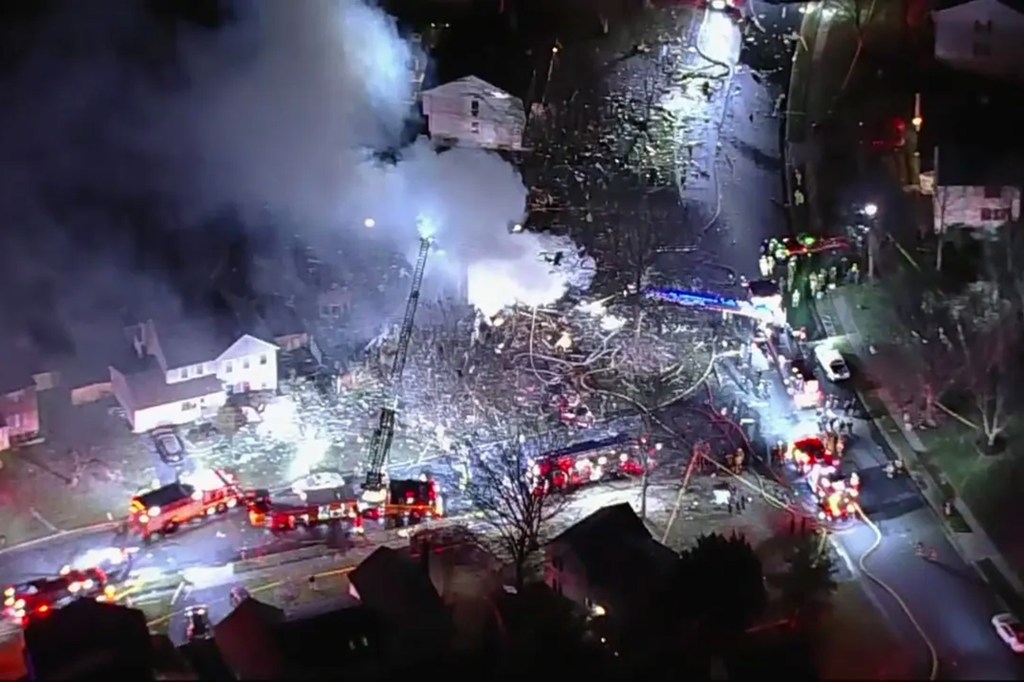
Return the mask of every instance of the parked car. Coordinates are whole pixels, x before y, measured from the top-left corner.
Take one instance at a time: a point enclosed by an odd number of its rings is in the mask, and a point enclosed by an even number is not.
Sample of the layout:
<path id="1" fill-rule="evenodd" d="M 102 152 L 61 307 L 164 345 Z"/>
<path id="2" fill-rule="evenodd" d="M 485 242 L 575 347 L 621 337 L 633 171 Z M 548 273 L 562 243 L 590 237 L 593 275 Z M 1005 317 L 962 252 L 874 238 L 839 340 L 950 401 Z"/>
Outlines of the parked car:
<path id="1" fill-rule="evenodd" d="M 821 343 L 815 347 L 814 352 L 816 358 L 823 371 L 828 379 L 833 382 L 844 381 L 850 378 L 850 371 L 840 352 L 828 343 Z"/>
<path id="2" fill-rule="evenodd" d="M 999 637 L 1017 654 L 1024 653 L 1024 627 L 1016 616 L 1008 613 L 1002 613 L 993 617 L 991 621 Z"/>
<path id="3" fill-rule="evenodd" d="M 184 462 L 186 451 L 184 443 L 175 429 L 168 427 L 163 427 L 153 430 L 150 434 L 159 456 L 162 461 L 169 465 L 176 466 L 180 465 Z"/>
<path id="4" fill-rule="evenodd" d="M 186 630 L 185 635 L 187 641 L 191 641 L 203 639 L 209 639 L 212 635 L 212 626 L 209 619 L 208 608 L 204 605 L 188 606 L 184 612 L 186 623 Z"/>

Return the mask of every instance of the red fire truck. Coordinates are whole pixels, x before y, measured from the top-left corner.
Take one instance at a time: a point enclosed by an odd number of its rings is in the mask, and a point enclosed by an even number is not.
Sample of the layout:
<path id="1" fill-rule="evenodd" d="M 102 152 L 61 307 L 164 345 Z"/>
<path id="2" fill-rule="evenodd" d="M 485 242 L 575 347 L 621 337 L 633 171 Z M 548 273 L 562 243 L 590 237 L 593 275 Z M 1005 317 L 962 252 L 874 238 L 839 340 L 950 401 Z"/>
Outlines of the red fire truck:
<path id="1" fill-rule="evenodd" d="M 244 496 L 233 476 L 225 472 L 217 470 L 203 470 L 188 477 L 137 496 L 132 500 L 129 515 L 129 528 L 140 535 L 148 543 L 155 534 L 173 532 L 182 525 L 192 521 L 224 513 L 237 506 Z"/>
<path id="2" fill-rule="evenodd" d="M 114 597 L 114 587 L 108 584 L 106 574 L 98 568 L 74 570 L 66 566 L 58 576 L 37 579 L 5 587 L 3 616 L 21 625 L 27 625 L 30 619 L 43 617 L 79 598 L 86 598 L 104 601 Z"/>
<path id="3" fill-rule="evenodd" d="M 826 446 L 821 438 L 813 436 L 794 441 L 789 447 L 785 454 L 786 459 L 793 464 L 802 475 L 808 475 L 812 467 L 820 465 L 829 466 L 835 466 L 839 463 L 837 457 Z"/>
<path id="4" fill-rule="evenodd" d="M 534 460 L 528 475 L 539 495 L 552 490 L 568 491 L 586 485 L 610 478 L 643 476 L 645 456 L 649 466 L 653 459 L 654 450 L 644 438 L 639 439 L 623 434 L 604 439 L 588 441 L 543 454 Z"/>
<path id="5" fill-rule="evenodd" d="M 249 503 L 249 517 L 251 525 L 277 531 L 283 531 L 326 524 L 347 523 L 354 532 L 363 532 L 363 520 L 380 522 L 392 528 L 413 525 L 429 519 L 440 518 L 444 515 L 443 499 L 436 481 L 425 477 L 418 480 L 392 480 L 387 483 L 388 496 L 383 505 L 365 506 L 351 487 L 347 486 L 304 491 L 299 501 L 272 500 L 266 491 L 258 491 Z"/>
<path id="6" fill-rule="evenodd" d="M 325 524 L 335 524 L 343 522 L 358 522 L 359 514 L 357 496 L 346 486 L 336 488 L 313 489 L 304 491 L 300 499 L 292 501 L 272 500 L 268 491 L 257 491 L 248 505 L 249 520 L 252 526 L 267 528 L 275 532 L 293 530 L 300 527 L 308 527 Z"/>

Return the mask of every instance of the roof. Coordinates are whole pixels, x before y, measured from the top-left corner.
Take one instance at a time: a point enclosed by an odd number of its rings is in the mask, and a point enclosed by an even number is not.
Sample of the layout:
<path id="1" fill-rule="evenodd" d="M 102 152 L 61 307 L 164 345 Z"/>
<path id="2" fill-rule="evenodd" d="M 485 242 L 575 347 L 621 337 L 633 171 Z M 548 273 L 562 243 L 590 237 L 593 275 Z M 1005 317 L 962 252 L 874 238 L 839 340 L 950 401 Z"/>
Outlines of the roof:
<path id="1" fill-rule="evenodd" d="M 933 11 L 938 12 L 969 4 L 979 0 L 933 0 Z M 995 0 L 995 2 L 1015 11 L 1024 13 L 1024 0 Z"/>
<path id="2" fill-rule="evenodd" d="M 137 496 L 138 502 L 147 508 L 165 506 L 171 503 L 190 497 L 193 491 L 191 488 L 186 488 L 181 482 L 175 482 L 146 492 Z"/>
<path id="3" fill-rule="evenodd" d="M 288 662 L 289 670 L 293 675 L 312 678 L 343 674 L 350 677 L 359 674 L 361 670 L 352 668 L 361 664 L 375 665 L 381 663 L 383 629 L 380 620 L 367 607 L 347 605 L 308 617 L 286 621 L 275 628 L 276 640 Z M 373 673 L 379 672 L 379 667 L 374 666 Z"/>
<path id="4" fill-rule="evenodd" d="M 168 369 L 188 366 L 215 360 L 244 334 L 242 326 L 234 320 L 208 318 L 203 320 L 187 321 L 154 321 L 157 338 L 166 360 Z"/>
<path id="5" fill-rule="evenodd" d="M 24 364 L 17 359 L 6 355 L 0 358 L 0 394 L 6 394 L 36 386 L 35 385 L 32 371 Z"/>
<path id="6" fill-rule="evenodd" d="M 941 186 L 1019 186 L 1024 184 L 1024 153 L 1016 150 L 996 147 L 984 144 L 966 145 L 952 141 L 938 144 L 937 155 L 933 157 L 936 173 L 936 185 Z"/>
<path id="7" fill-rule="evenodd" d="M 676 553 L 655 540 L 628 502 L 602 508 L 556 536 L 549 544 L 567 546 L 586 570 L 589 582 L 609 590 L 631 591 L 657 583 L 656 578 L 674 570 L 678 560 Z M 635 576 L 644 576 L 645 580 L 639 582 Z"/>
<path id="8" fill-rule="evenodd" d="M 43 359 L 43 364 L 46 368 L 59 371 L 62 386 L 72 389 L 110 381 L 109 367 L 113 365 L 123 372 L 139 372 L 146 368 L 147 362 L 138 356 L 121 327 L 114 326 L 84 329 L 75 329 L 70 332 L 73 348 L 72 353 Z"/>
<path id="9" fill-rule="evenodd" d="M 614 446 L 625 445 L 635 440 L 627 434 L 619 434 L 603 439 L 590 440 L 554 450 L 545 452 L 541 456 L 545 458 L 565 457 Z"/>
<path id="10" fill-rule="evenodd" d="M 210 375 L 173 383 L 167 383 L 163 372 L 156 368 L 139 373 L 124 375 L 132 406 L 137 410 L 215 395 L 223 391 L 223 384 L 217 376 Z"/>
<path id="11" fill-rule="evenodd" d="M 143 613 L 135 609 L 83 599 L 75 601 L 44 619 L 33 621 L 25 631 L 26 655 L 32 675 L 35 679 L 115 679 L 152 680 L 154 661 L 152 643 Z"/>
<path id="12" fill-rule="evenodd" d="M 230 614 L 215 625 L 213 629 L 214 639 L 221 656 L 227 665 L 242 679 L 275 678 L 280 676 L 285 667 L 285 658 L 274 634 L 274 628 L 284 621 L 284 611 L 249 597 L 241 601 Z"/>
<path id="13" fill-rule="evenodd" d="M 361 603 L 387 620 L 400 620 L 408 618 L 409 614 L 419 614 L 429 618 L 431 614 L 440 614 L 443 610 L 443 604 L 427 572 L 422 565 L 407 554 L 382 546 L 368 556 L 349 576 L 350 582 L 356 589 Z"/>

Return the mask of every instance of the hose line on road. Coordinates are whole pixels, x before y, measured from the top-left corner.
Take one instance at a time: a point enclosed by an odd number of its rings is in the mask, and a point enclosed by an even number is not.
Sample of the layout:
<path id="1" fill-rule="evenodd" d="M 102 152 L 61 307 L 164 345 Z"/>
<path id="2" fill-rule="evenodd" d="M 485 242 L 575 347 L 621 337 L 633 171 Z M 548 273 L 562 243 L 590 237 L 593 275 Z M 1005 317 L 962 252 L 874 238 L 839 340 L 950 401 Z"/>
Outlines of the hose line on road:
<path id="1" fill-rule="evenodd" d="M 924 642 L 928 650 L 930 659 L 930 670 L 928 680 L 933 681 L 938 679 L 939 669 L 939 659 L 936 647 L 907 604 L 899 595 L 895 589 L 881 579 L 866 566 L 866 561 L 882 544 L 883 536 L 879 527 L 867 517 L 862 508 L 858 504 L 857 513 L 874 534 L 875 538 L 872 544 L 857 558 L 857 563 L 862 573 L 889 595 L 901 609 Z"/>

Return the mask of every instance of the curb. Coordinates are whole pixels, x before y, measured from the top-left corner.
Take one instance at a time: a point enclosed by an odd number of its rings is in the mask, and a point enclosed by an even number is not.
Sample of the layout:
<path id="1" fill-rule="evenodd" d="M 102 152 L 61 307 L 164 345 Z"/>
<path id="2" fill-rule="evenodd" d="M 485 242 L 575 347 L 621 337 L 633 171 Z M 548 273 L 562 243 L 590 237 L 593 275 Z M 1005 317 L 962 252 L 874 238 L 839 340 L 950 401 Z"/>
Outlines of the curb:
<path id="1" fill-rule="evenodd" d="M 0 555 L 14 552 L 20 550 L 24 550 L 39 546 L 54 541 L 88 533 L 114 529 L 122 523 L 121 521 L 109 521 L 76 528 L 67 530 L 62 530 L 55 533 L 31 540 L 0 548 Z"/>
<path id="2" fill-rule="evenodd" d="M 967 564 L 991 587 L 996 588 L 978 566 L 979 562 L 988 559 L 1012 589 L 1019 595 L 1024 595 L 1024 583 L 1008 563 L 956 491 L 952 502 L 972 534 L 983 539 L 994 551 L 994 555 L 986 555 L 973 558 L 964 550 L 957 532 L 945 521 L 944 501 L 936 499 L 930 491 L 942 491 L 942 484 L 927 466 L 920 461 L 920 453 L 909 440 L 898 420 L 894 417 L 888 404 L 882 401 L 884 412 L 899 428 L 898 436 L 877 423 L 877 419 L 869 415 L 869 419 L 881 435 L 889 449 L 908 460 L 908 467 L 919 493 L 931 509 L 948 541 L 963 561 Z M 811 307 L 817 326 L 821 326 L 817 303 Z M 862 393 L 859 389 L 856 394 L 866 412 L 866 402 Z M 852 334 L 838 319 L 836 323 L 846 334 Z M 902 447 L 897 444 L 897 438 L 903 443 Z"/>

